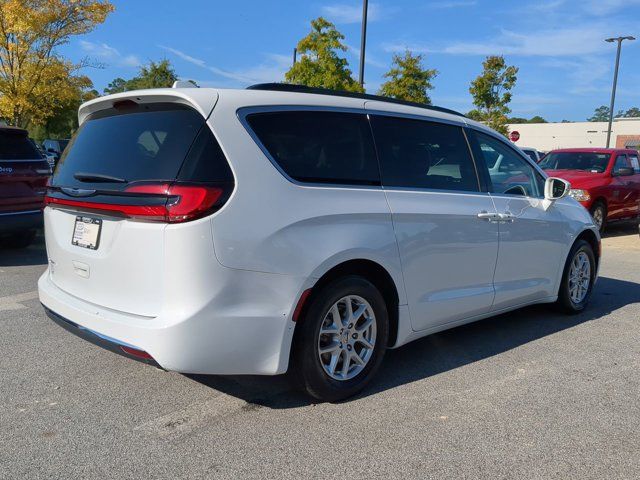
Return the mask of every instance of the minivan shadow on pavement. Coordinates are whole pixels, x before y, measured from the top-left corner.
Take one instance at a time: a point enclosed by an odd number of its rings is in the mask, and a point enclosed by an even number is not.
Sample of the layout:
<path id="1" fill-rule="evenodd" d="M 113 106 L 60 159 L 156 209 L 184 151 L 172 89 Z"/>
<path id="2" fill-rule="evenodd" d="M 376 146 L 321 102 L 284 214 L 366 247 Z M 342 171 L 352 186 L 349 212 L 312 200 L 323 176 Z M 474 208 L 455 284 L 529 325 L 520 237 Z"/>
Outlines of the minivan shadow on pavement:
<path id="1" fill-rule="evenodd" d="M 589 321 L 596 321 L 608 314 L 629 304 L 640 302 L 640 284 L 606 277 L 599 277 L 590 305 L 584 312 L 576 315 L 566 315 L 556 312 L 552 305 L 538 305 L 525 308 L 428 336 L 395 350 L 387 351 L 382 367 L 370 386 L 355 398 L 360 398 L 433 376 L 507 351 L 527 343 Z M 286 375 L 275 377 L 243 376 L 215 376 L 189 375 L 193 380 L 225 393 L 242 399 L 251 404 L 277 409 L 293 408 L 314 403 L 308 397 L 291 390 Z"/>
<path id="2" fill-rule="evenodd" d="M 0 241 L 0 267 L 12 267 L 46 265 L 47 263 L 47 256 L 43 232 L 39 231 L 32 245 L 26 248 L 18 249 L 5 248 Z"/>

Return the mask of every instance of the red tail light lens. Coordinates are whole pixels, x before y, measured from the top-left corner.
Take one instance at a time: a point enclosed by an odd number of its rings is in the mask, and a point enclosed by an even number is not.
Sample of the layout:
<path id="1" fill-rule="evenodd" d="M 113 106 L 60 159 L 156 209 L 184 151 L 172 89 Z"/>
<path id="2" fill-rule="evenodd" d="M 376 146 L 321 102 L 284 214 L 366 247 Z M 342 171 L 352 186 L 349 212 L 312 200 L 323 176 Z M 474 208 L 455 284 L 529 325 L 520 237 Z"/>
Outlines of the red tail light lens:
<path id="1" fill-rule="evenodd" d="M 148 205 L 140 204 L 140 197 L 135 197 L 137 201 L 130 204 L 116 204 L 92 202 L 88 200 L 65 199 L 49 196 L 45 197 L 45 204 L 71 206 L 89 210 L 109 212 L 114 212 L 127 217 L 151 221 L 159 221 L 171 223 L 178 223 L 193 220 L 211 213 L 220 207 L 219 203 L 225 192 L 225 188 L 200 185 L 156 183 L 148 184 L 133 185 L 125 189 L 126 194 L 136 193 L 153 200 Z M 158 202 L 159 197 L 165 201 Z"/>

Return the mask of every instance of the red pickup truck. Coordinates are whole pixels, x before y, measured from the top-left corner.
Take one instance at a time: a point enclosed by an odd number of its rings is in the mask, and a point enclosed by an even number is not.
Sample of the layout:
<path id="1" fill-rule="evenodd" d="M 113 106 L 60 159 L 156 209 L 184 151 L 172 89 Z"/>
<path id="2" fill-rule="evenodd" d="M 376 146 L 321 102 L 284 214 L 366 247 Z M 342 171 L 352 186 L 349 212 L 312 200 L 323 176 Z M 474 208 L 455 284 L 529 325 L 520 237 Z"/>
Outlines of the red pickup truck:
<path id="1" fill-rule="evenodd" d="M 29 139 L 27 131 L 22 129 L 0 126 L 0 247 L 8 247 L 19 248 L 28 246 L 33 240 L 37 229 L 42 226 L 42 212 L 46 190 L 46 185 L 50 172 L 49 164 Z"/>
<path id="2" fill-rule="evenodd" d="M 640 216 L 640 171 L 639 154 L 638 150 L 622 149 L 576 148 L 554 150 L 548 153 L 539 164 L 549 176 L 563 178 L 571 183 L 571 195 L 590 211 L 595 223 L 602 232 L 607 222 L 621 220 L 637 220 Z"/>

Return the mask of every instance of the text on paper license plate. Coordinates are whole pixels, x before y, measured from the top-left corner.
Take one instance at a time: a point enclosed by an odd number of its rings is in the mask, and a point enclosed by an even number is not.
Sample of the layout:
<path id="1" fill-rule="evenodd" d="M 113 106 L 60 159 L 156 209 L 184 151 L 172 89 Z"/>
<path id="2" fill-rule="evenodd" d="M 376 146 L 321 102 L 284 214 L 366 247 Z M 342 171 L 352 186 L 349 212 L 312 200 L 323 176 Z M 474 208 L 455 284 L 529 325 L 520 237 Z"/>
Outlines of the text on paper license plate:
<path id="1" fill-rule="evenodd" d="M 95 250 L 99 245 L 102 223 L 102 219 L 82 216 L 76 216 L 74 230 L 72 240 L 72 244 L 78 246 Z"/>

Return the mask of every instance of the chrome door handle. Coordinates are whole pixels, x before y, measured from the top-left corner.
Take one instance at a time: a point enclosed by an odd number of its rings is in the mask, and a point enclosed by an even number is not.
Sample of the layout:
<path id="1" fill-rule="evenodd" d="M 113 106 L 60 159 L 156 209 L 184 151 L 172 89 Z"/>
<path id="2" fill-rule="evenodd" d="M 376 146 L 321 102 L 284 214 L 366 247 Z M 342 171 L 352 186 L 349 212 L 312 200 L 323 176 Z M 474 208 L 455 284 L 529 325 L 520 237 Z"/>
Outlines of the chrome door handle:
<path id="1" fill-rule="evenodd" d="M 482 211 L 476 215 L 480 219 L 482 219 L 490 221 L 490 222 L 499 220 L 499 217 L 497 213 L 491 213 L 484 211 Z"/>
<path id="2" fill-rule="evenodd" d="M 514 222 L 514 221 L 516 217 L 512 214 L 509 212 L 505 212 L 507 213 L 503 213 L 497 214 L 500 221 L 505 222 L 510 222 L 508 223 Z"/>

